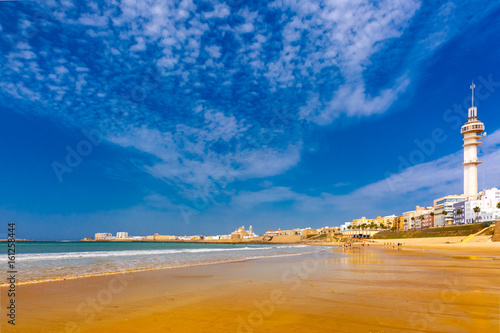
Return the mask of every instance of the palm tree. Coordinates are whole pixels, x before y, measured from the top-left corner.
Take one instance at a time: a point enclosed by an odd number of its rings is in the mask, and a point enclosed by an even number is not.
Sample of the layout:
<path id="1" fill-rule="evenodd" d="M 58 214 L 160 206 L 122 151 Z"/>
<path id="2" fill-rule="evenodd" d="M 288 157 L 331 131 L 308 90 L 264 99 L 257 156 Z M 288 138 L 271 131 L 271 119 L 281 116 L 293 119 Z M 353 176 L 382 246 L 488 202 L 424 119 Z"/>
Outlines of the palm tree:
<path id="1" fill-rule="evenodd" d="M 448 213 L 446 210 L 443 210 L 442 213 L 445 217 Z M 443 225 L 446 225 L 446 221 L 444 222 L 445 224 Z"/>
<path id="2" fill-rule="evenodd" d="M 458 208 L 456 211 L 456 213 L 460 218 L 463 213 L 462 209 Z"/>
<path id="3" fill-rule="evenodd" d="M 500 202 L 498 202 L 496 206 L 497 209 L 500 209 Z M 495 213 L 494 216 L 495 214 L 494 218 L 496 219 L 497 215 Z"/>
<path id="4" fill-rule="evenodd" d="M 430 216 L 434 217 L 435 213 L 433 211 L 432 213 L 431 211 Z"/>
<path id="5" fill-rule="evenodd" d="M 419 218 L 421 222 L 422 224 L 422 222 L 425 218 L 424 215 L 420 215 Z"/>
<path id="6" fill-rule="evenodd" d="M 411 220 L 413 222 L 412 225 L 414 227 L 415 216 L 414 218 L 412 215 Z"/>
<path id="7" fill-rule="evenodd" d="M 347 225 L 347 229 L 351 230 L 350 229 L 352 228 L 350 224 L 348 227 Z"/>
<path id="8" fill-rule="evenodd" d="M 381 229 L 385 229 L 385 225 L 382 223 L 379 224 L 379 225 Z"/>
<path id="9" fill-rule="evenodd" d="M 476 214 L 476 223 L 479 219 L 479 214 L 481 211 L 481 209 L 477 206 L 473 208 L 473 210 Z"/>

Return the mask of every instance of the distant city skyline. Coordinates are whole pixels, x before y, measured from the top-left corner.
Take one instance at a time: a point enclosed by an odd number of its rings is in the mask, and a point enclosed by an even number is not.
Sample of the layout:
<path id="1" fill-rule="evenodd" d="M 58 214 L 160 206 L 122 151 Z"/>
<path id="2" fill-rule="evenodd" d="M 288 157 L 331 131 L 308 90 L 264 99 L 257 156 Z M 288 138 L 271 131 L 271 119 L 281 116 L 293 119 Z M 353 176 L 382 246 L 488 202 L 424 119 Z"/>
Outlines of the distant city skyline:
<path id="1" fill-rule="evenodd" d="M 83 6 L 80 11 L 49 4 L 0 2 L 0 45 L 5 61 L 0 68 L 0 156 L 0 216 L 16 222 L 18 237 L 28 239 L 81 239 L 100 231 L 114 233 L 125 230 L 132 235 L 225 234 L 240 225 L 252 225 L 257 234 L 267 230 L 336 226 L 363 216 L 384 216 L 414 210 L 416 205 L 432 207 L 434 199 L 463 192 L 463 154 L 461 129 L 471 105 L 470 81 L 475 83 L 475 105 L 488 133 L 478 148 L 478 190 L 500 186 L 500 116 L 500 50 L 496 46 L 500 30 L 500 4 L 459 1 L 424 6 L 419 2 L 363 4 L 325 4 L 321 16 L 313 2 L 291 2 L 283 6 L 250 1 L 234 7 L 224 3 L 188 3 L 159 12 L 146 3 L 122 4 L 120 9 L 103 3 Z"/>

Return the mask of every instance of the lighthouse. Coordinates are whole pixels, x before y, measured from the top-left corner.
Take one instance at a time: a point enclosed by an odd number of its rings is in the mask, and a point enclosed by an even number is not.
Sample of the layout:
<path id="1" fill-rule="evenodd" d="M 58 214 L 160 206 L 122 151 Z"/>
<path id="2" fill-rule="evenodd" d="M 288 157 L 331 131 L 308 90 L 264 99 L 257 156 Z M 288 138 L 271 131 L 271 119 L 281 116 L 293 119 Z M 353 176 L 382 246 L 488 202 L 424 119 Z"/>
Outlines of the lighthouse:
<path id="1" fill-rule="evenodd" d="M 477 147 L 483 143 L 478 141 L 478 140 L 482 138 L 481 134 L 484 130 L 484 124 L 478 120 L 477 111 L 477 107 L 474 106 L 474 90 L 475 86 L 473 82 L 471 86 L 472 94 L 472 105 L 468 110 L 468 116 L 467 121 L 461 128 L 461 134 L 465 137 L 463 138 L 464 144 L 463 143 L 464 151 L 464 161 L 463 165 L 464 169 L 464 195 L 471 197 L 475 199 L 477 196 L 478 189 L 477 176 L 477 166 L 483 162 L 478 160 L 477 153 Z"/>

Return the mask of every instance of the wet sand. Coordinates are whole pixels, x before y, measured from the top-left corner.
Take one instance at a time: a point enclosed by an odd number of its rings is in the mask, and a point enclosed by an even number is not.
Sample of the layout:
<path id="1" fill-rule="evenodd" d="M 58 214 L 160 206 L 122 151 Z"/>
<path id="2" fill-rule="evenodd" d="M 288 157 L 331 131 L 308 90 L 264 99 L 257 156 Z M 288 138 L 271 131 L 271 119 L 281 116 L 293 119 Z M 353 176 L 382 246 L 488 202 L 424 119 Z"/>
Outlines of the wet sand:
<path id="1" fill-rule="evenodd" d="M 241 262 L 133 273 L 18 286 L 16 327 L 7 324 L 3 309 L 0 332 L 258 332 L 500 332 L 500 255 L 486 251 L 472 255 L 467 250 L 419 249 L 392 250 L 379 246 L 353 248 L 345 253 L 340 249 L 330 249 L 314 254 L 253 260 Z M 0 288 L 2 309 L 7 306 L 6 288 Z"/>

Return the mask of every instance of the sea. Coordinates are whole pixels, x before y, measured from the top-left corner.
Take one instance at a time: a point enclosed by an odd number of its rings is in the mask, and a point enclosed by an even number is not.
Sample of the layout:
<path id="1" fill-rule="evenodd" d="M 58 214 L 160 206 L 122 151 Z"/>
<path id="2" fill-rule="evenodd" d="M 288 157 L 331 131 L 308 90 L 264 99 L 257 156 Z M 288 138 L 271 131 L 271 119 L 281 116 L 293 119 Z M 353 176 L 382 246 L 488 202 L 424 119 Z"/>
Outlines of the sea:
<path id="1" fill-rule="evenodd" d="M 299 255 L 324 250 L 323 246 L 297 245 L 280 245 L 218 244 L 188 243 L 126 242 L 67 242 L 16 242 L 15 264 L 17 283 L 37 283 L 49 281 L 145 270 L 151 270 L 240 261 L 268 257 Z M 6 255 L 0 257 L 0 266 L 7 267 L 8 260 Z M 7 242 L 0 242 L 0 246 L 7 250 Z"/>

